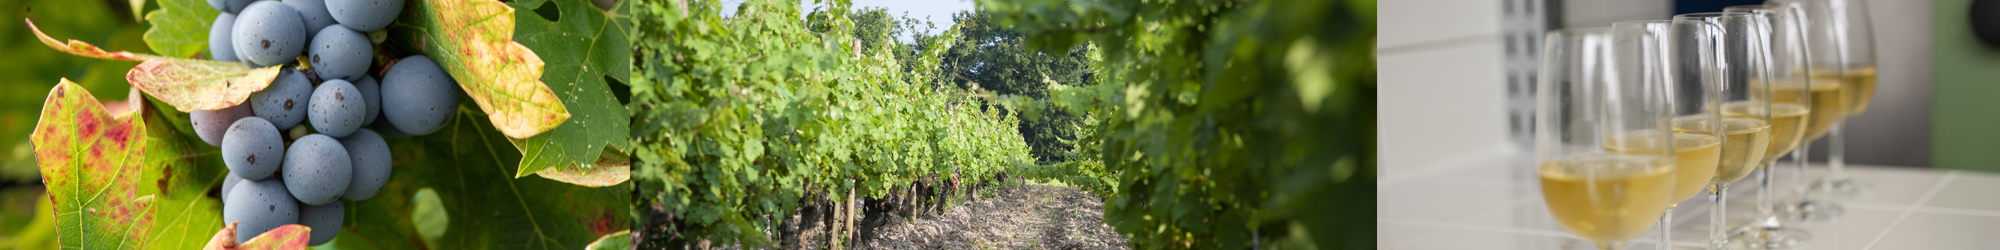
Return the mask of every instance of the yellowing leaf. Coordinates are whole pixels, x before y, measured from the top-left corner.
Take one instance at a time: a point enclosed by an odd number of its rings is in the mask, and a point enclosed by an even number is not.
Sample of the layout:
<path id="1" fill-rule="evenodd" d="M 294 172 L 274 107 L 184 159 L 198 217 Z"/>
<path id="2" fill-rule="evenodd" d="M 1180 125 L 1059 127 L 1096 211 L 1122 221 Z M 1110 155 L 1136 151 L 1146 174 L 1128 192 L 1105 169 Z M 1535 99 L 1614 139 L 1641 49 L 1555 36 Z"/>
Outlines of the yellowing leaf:
<path id="1" fill-rule="evenodd" d="M 258 68 L 250 68 L 241 63 L 177 58 L 121 51 L 113 52 L 106 51 L 94 45 L 73 39 L 65 43 L 46 35 L 30 21 L 29 26 L 43 43 L 57 50 L 80 56 L 104 59 L 139 61 L 143 62 L 129 71 L 126 78 L 136 88 L 182 111 L 211 110 L 235 106 L 245 101 L 249 95 L 264 88 L 275 79 L 281 68 L 277 66 Z"/>
<path id="2" fill-rule="evenodd" d="M 558 167 L 544 169 L 534 173 L 542 177 L 563 182 L 589 187 L 602 187 L 620 184 L 630 179 L 631 162 L 630 158 L 608 148 L 593 165 Z"/>
<path id="3" fill-rule="evenodd" d="M 487 116 L 503 135 L 516 139 L 527 138 L 555 128 L 571 116 L 564 104 L 551 89 L 540 81 L 545 63 L 533 51 L 513 40 L 515 26 L 514 9 L 499 1 L 485 0 L 438 0 L 434 1 L 413 1 L 400 19 L 405 25 L 394 26 L 408 29 L 406 38 L 446 70 Z"/>
<path id="4" fill-rule="evenodd" d="M 153 197 L 149 194 L 141 194 L 139 186 L 143 160 L 145 131 L 140 118 L 133 116 L 115 118 L 108 114 L 100 102 L 80 86 L 65 78 L 48 95 L 35 131 L 31 136 L 37 161 L 54 207 L 58 230 L 57 242 L 65 249 L 118 249 L 139 248 L 151 228 Z"/>

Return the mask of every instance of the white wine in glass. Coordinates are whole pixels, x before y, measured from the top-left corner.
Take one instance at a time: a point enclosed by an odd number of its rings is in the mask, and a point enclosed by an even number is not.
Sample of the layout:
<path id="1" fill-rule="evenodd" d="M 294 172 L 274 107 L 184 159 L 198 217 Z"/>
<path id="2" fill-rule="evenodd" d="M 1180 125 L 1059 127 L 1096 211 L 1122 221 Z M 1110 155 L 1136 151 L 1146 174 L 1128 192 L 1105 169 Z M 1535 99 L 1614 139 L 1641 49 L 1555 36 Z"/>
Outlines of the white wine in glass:
<path id="1" fill-rule="evenodd" d="M 1774 161 L 1798 146 L 1804 131 L 1804 123 L 1811 111 L 1803 105 L 1788 103 L 1771 103 L 1768 107 L 1764 107 L 1755 101 L 1740 101 L 1723 104 L 1722 113 L 1725 117 L 1751 119 L 1765 119 L 1768 115 L 1769 133 L 1768 147 L 1759 161 Z"/>
<path id="2" fill-rule="evenodd" d="M 1719 148 L 1720 154 L 1714 176 L 1709 182 L 1716 183 L 1727 183 L 1736 181 L 1745 177 L 1755 169 L 1764 157 L 1771 140 L 1771 132 L 1769 123 L 1760 119 L 1732 118 L 1722 118 L 1720 122 L 1704 117 L 1680 117 L 1673 120 L 1676 133 L 1695 134 L 1721 133 L 1723 140 Z"/>
<path id="3" fill-rule="evenodd" d="M 1816 79 L 1834 79 L 1841 83 L 1844 102 L 1848 104 L 1846 116 L 1852 117 L 1865 111 L 1871 102 L 1875 91 L 1876 79 L 1876 70 L 1874 66 L 1864 66 L 1856 68 L 1840 69 L 1831 68 L 1814 70 L 1812 73 Z"/>
<path id="4" fill-rule="evenodd" d="M 1804 129 L 1804 136 L 1800 143 L 1809 143 L 1825 135 L 1833 125 L 1846 117 L 1843 111 L 1851 106 L 1845 103 L 1846 97 L 1843 93 L 1844 89 L 1838 78 L 1827 78 L 1811 77 L 1809 82 L 1804 79 L 1793 78 L 1774 81 L 1768 84 L 1769 88 L 1779 90 L 1773 92 L 1763 88 L 1751 88 L 1752 96 L 1760 96 L 1766 92 L 1770 92 L 1771 100 L 1775 103 L 1808 103 L 1811 113 L 1807 117 Z M 1802 97 L 1800 93 L 1809 93 L 1810 97 Z M 1754 84 L 1751 86 L 1766 86 L 1759 84 Z M 1811 91 L 1799 91 L 1807 88 Z"/>
<path id="5" fill-rule="evenodd" d="M 1704 190 L 1707 183 L 1715 174 L 1722 154 L 1720 148 L 1722 141 L 1718 137 L 1711 135 L 1676 133 L 1670 135 L 1674 141 L 1668 142 L 1657 142 L 1648 140 L 1663 140 L 1668 134 L 1653 134 L 1649 133 L 1612 138 L 1606 142 L 1606 150 L 1615 153 L 1633 155 L 1646 155 L 1668 151 L 1657 147 L 1661 145 L 1670 145 L 1676 148 L 1672 152 L 1676 160 L 1675 179 L 1671 186 L 1672 193 L 1668 198 L 1670 208 L 1675 202 L 1690 198 Z"/>
<path id="6" fill-rule="evenodd" d="M 1544 197 L 1551 212 L 1564 228 L 1580 237 L 1596 242 L 1617 242 L 1635 237 L 1650 229 L 1668 204 L 1675 178 L 1673 164 L 1662 156 L 1605 154 L 1574 156 L 1543 162 L 1538 170 Z"/>
<path id="7" fill-rule="evenodd" d="M 1618 42 L 1609 28 L 1553 30 L 1546 35 L 1537 92 L 1537 111 L 1535 127 L 1537 172 L 1546 204 L 1555 218 L 1564 228 L 1604 250 L 1621 249 L 1625 242 L 1647 231 L 1666 210 L 1675 187 L 1676 152 L 1670 122 L 1672 113 L 1667 85 L 1640 80 L 1645 73 L 1631 68 L 1644 65 L 1643 60 L 1629 54 L 1613 53 Z"/>

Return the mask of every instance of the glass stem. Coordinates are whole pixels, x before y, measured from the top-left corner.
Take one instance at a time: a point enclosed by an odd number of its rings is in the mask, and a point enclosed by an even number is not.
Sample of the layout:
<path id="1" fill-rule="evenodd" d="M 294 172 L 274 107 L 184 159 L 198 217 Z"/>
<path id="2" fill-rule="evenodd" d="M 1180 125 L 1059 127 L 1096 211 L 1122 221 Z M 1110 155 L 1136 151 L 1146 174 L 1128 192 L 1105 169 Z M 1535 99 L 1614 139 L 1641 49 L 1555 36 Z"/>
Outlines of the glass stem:
<path id="1" fill-rule="evenodd" d="M 1795 194 L 1792 194 L 1794 199 L 1801 199 L 1805 198 L 1805 193 L 1810 185 L 1804 177 L 1806 176 L 1806 171 L 1809 161 L 1809 155 L 1811 144 L 1810 142 L 1802 142 L 1802 145 L 1794 151 L 1795 160 L 1794 177 L 1794 188 Z"/>
<path id="2" fill-rule="evenodd" d="M 1673 211 L 1678 204 L 1669 204 L 1662 215 L 1659 217 L 1658 227 L 1660 238 L 1658 245 L 1658 249 L 1663 250 L 1671 250 L 1671 227 Z"/>
<path id="3" fill-rule="evenodd" d="M 1838 180 L 1845 179 L 1846 175 L 1844 171 L 1844 137 L 1843 133 L 1844 127 L 1844 120 L 1833 123 L 1829 133 L 1829 172 L 1825 175 L 1824 179 L 1831 180 Z"/>
<path id="4" fill-rule="evenodd" d="M 1774 216 L 1772 209 L 1773 197 L 1771 185 L 1772 185 L 1772 171 L 1776 161 L 1766 162 L 1765 167 L 1758 170 L 1759 180 L 1759 194 L 1757 206 L 1758 215 L 1760 218 Z"/>
<path id="5" fill-rule="evenodd" d="M 1726 249 L 1726 229 L 1725 225 L 1726 221 L 1726 199 L 1728 183 L 1712 183 L 1709 188 L 1709 195 L 1712 206 L 1711 216 L 1711 229 L 1709 245 L 1709 249 L 1713 250 L 1718 249 Z"/>

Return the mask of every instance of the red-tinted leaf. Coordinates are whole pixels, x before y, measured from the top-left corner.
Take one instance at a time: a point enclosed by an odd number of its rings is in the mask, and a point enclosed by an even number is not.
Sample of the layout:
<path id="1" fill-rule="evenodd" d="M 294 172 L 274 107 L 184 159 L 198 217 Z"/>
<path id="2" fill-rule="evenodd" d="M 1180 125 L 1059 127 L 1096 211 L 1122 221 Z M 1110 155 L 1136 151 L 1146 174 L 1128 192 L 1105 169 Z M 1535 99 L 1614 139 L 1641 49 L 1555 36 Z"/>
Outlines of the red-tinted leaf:
<path id="1" fill-rule="evenodd" d="M 295 224 L 284 225 L 266 232 L 240 244 L 236 244 L 235 223 L 231 223 L 218 231 L 203 249 L 210 250 L 291 250 L 308 249 L 311 229 L 303 225 Z"/>
<path id="2" fill-rule="evenodd" d="M 246 100 L 249 95 L 264 88 L 275 79 L 281 68 L 277 66 L 258 68 L 251 68 L 241 63 L 176 58 L 122 51 L 109 52 L 90 44 L 76 40 L 61 42 L 45 34 L 30 21 L 29 26 L 45 45 L 63 52 L 93 58 L 136 61 L 143 62 L 128 72 L 127 79 L 134 87 L 182 111 L 211 110 L 235 106 Z"/>
<path id="3" fill-rule="evenodd" d="M 67 79 L 62 79 L 47 98 L 35 131 L 31 136 L 38 164 L 53 204 L 58 228 L 58 243 L 65 249 L 115 249 L 138 248 L 150 230 L 152 221 L 152 194 L 141 194 L 139 188 L 145 131 L 141 119 L 135 116 L 112 117 L 88 91 Z"/>

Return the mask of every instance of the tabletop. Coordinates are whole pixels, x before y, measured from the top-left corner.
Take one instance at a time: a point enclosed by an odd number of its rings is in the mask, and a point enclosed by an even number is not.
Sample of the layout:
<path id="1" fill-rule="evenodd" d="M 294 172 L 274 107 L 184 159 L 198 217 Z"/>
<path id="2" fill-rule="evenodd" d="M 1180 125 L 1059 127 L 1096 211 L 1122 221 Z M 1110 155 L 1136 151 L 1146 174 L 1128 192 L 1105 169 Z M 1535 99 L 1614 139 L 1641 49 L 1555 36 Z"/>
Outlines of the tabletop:
<path id="1" fill-rule="evenodd" d="M 1549 249 L 1588 248 L 1589 243 L 1566 232 L 1552 217 L 1545 206 L 1531 165 L 1520 159 L 1504 159 L 1495 164 L 1439 167 L 1397 176 L 1385 176 L 1378 187 L 1377 214 L 1377 242 L 1380 249 Z M 1871 192 L 1852 199 L 1839 201 L 1845 213 L 1827 222 L 1789 224 L 1811 233 L 1814 239 L 1798 249 L 1866 250 L 1871 249 L 2000 249 L 2000 173 L 1889 166 L 1849 165 L 1846 169 L 1850 176 L 1871 186 Z M 1699 249 L 1707 245 L 1711 205 L 1705 193 L 1681 202 L 1673 213 L 1672 244 L 1675 248 Z M 1758 175 L 1753 174 L 1729 187 L 1726 216 L 1732 228 L 1754 218 Z M 1773 185 L 1780 200 L 1791 197 L 1797 169 L 1788 161 L 1779 163 Z M 1649 231 L 1631 242 L 1627 249 L 1656 249 L 1658 233 Z M 1823 164 L 1810 165 L 1803 176 L 1818 177 L 1827 169 Z"/>

